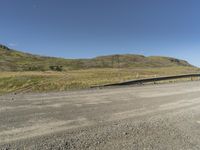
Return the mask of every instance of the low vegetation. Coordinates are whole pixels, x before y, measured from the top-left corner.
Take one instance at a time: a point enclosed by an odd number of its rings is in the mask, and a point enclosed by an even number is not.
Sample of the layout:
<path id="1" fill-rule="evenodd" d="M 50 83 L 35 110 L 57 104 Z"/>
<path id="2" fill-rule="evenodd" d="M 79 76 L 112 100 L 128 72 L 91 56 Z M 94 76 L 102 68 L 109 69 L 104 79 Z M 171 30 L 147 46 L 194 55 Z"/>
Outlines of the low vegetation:
<path id="1" fill-rule="evenodd" d="M 81 89 L 88 88 L 95 85 L 99 85 L 118 82 L 134 79 L 153 77 L 159 76 L 172 75 L 191 73 L 196 73 L 200 71 L 199 69 L 191 65 L 186 61 L 173 58 L 151 56 L 153 57 L 147 57 L 140 55 L 114 55 L 97 57 L 92 59 L 66 59 L 49 57 L 45 57 L 23 53 L 18 51 L 12 50 L 5 46 L 0 45 L 0 93 L 3 94 L 13 92 L 26 92 L 57 91 L 61 91 L 75 89 Z"/>
<path id="2" fill-rule="evenodd" d="M 76 89 L 81 89 L 88 88 L 95 85 L 99 85 L 124 81 L 132 79 L 146 78 L 151 77 L 180 74 L 187 73 L 195 73 L 199 71 L 199 69 L 188 67 L 167 67 L 163 68 L 159 68 L 139 69 L 140 68 L 134 69 L 96 69 L 74 70 L 62 72 L 49 71 L 43 72 L 0 72 L 0 93 L 19 92 L 28 92 L 35 91 L 33 92 L 50 91 L 60 91 Z"/>
<path id="3" fill-rule="evenodd" d="M 141 68 L 170 67 L 181 66 L 190 67 L 194 67 L 187 62 L 186 61 L 168 57 L 161 57 L 155 56 L 147 57 L 140 55 L 134 55 L 130 54 L 122 55 L 116 55 L 102 56 L 94 58 L 88 59 L 68 59 L 49 57 L 43 57 L 41 56 L 24 53 L 14 50 L 8 48 L 8 47 L 0 45 L 0 71 L 48 71 L 52 70 L 57 71 L 62 71 L 75 70 L 84 69 L 111 68 Z"/>

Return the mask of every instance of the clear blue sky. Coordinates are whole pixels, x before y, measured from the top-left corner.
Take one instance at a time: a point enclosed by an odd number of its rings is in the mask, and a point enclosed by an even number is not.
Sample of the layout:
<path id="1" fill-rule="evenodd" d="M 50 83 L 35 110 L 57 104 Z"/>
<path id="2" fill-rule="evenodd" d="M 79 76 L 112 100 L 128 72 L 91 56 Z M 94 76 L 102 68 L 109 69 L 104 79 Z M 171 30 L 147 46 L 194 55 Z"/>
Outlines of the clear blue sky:
<path id="1" fill-rule="evenodd" d="M 98 55 L 102 55 L 122 53 L 128 53 L 150 55 L 158 55 L 171 56 L 188 60 L 192 64 L 200 66 L 200 0 L 1 0 L 0 17 L 0 43 L 5 44 L 13 48 L 36 54 L 65 57 L 66 58 L 78 58 L 93 57 Z"/>

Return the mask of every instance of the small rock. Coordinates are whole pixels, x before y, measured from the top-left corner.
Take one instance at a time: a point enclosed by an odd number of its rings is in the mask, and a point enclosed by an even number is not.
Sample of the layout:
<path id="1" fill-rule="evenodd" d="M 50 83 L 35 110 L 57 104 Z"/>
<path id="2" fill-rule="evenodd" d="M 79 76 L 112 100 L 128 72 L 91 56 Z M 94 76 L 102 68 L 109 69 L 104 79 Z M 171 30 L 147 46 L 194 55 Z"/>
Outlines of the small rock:
<path id="1" fill-rule="evenodd" d="M 127 132 L 123 132 L 123 135 L 127 135 L 128 133 Z"/>

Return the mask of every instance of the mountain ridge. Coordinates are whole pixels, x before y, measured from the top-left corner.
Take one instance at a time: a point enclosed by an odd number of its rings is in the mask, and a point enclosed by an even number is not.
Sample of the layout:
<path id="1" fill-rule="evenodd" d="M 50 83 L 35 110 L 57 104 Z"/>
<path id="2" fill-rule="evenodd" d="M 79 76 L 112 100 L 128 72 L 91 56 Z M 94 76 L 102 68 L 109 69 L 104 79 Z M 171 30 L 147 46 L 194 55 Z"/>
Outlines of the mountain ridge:
<path id="1" fill-rule="evenodd" d="M 43 56 L 32 54 L 26 53 L 16 50 L 11 49 L 8 47 L 4 45 L 0 44 L 0 71 L 46 71 L 51 70 L 51 66 L 62 66 L 62 68 L 66 70 L 71 69 L 69 70 L 78 69 L 101 68 L 138 68 L 161 67 L 167 67 L 180 66 L 195 67 L 187 62 L 187 61 L 171 57 L 159 56 L 148 56 L 133 54 L 118 54 L 102 56 L 98 56 L 93 58 L 71 59 L 60 58 L 54 57 Z"/>

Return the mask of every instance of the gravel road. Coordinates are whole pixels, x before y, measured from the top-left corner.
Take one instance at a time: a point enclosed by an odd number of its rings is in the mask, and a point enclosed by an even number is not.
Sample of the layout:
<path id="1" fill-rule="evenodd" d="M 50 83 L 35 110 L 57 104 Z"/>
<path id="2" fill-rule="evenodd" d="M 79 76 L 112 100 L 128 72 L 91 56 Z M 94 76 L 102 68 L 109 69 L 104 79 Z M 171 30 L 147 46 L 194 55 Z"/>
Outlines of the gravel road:
<path id="1" fill-rule="evenodd" d="M 171 84 L 150 85 L 135 87 L 130 86 L 100 89 L 95 89 L 79 91 L 47 93 L 37 93 L 1 96 L 0 99 L 0 149 L 5 150 L 14 149 L 43 150 L 47 149 L 58 150 L 72 149 L 79 150 L 83 150 L 87 149 L 92 150 L 122 150 L 145 149 L 200 149 L 200 81 L 195 82 L 190 82 Z"/>

